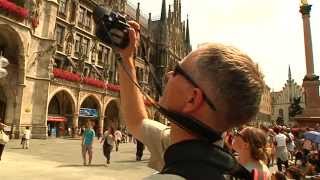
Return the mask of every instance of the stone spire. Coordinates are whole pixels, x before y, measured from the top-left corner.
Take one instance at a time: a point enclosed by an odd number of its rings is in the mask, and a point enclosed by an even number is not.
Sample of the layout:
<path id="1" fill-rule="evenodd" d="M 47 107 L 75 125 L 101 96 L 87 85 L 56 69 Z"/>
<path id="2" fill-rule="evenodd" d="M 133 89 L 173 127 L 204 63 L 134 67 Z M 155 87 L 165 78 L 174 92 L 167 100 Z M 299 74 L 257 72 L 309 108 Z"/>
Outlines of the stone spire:
<path id="1" fill-rule="evenodd" d="M 289 64 L 288 75 L 288 80 L 291 81 L 292 79 L 290 66 Z"/>
<path id="2" fill-rule="evenodd" d="M 174 11 L 177 11 L 178 7 L 178 0 L 174 0 Z"/>
<path id="3" fill-rule="evenodd" d="M 151 13 L 149 13 L 148 24 L 148 30 L 151 31 L 151 23 L 152 19 L 151 18 Z"/>
<path id="4" fill-rule="evenodd" d="M 162 7 L 161 12 L 161 16 L 160 20 L 163 22 L 167 21 L 166 20 L 166 0 L 162 0 Z"/>
<path id="5" fill-rule="evenodd" d="M 138 22 L 139 24 L 140 14 L 140 2 L 138 2 L 136 12 L 136 22 Z"/>
<path id="6" fill-rule="evenodd" d="M 187 18 L 186 31 L 186 35 L 185 39 L 187 44 L 190 44 L 190 40 L 189 27 L 189 21 L 188 16 L 187 14 Z"/>
<path id="7" fill-rule="evenodd" d="M 168 23 L 170 23 L 171 19 L 171 5 L 169 5 L 168 16 Z"/>
<path id="8" fill-rule="evenodd" d="M 178 0 L 178 20 L 180 23 L 181 19 L 181 0 Z"/>
<path id="9" fill-rule="evenodd" d="M 174 0 L 174 11 L 173 9 L 174 13 L 174 19 L 175 23 L 177 23 L 178 11 L 177 13 L 178 9 L 178 0 Z"/>

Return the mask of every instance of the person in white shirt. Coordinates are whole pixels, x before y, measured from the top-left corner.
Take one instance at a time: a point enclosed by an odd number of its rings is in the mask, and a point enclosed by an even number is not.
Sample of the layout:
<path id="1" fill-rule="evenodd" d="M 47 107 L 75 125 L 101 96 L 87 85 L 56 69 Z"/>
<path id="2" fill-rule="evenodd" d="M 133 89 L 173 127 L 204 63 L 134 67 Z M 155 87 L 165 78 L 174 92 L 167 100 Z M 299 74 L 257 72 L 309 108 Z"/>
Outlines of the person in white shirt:
<path id="1" fill-rule="evenodd" d="M 296 146 L 294 142 L 294 135 L 292 134 L 290 129 L 287 129 L 288 133 L 287 135 L 288 141 L 287 146 L 289 153 L 290 157 L 290 161 L 291 159 L 293 162 L 293 157 L 295 152 L 295 148 Z"/>
<path id="2" fill-rule="evenodd" d="M 111 154 L 113 147 L 115 143 L 114 129 L 111 127 L 109 127 L 109 129 L 105 131 L 103 136 L 100 142 L 101 143 L 103 143 L 103 153 L 106 159 L 106 165 L 109 165 L 110 164 Z"/>
<path id="3" fill-rule="evenodd" d="M 27 126 L 23 133 L 22 140 L 22 148 L 24 149 L 28 149 L 30 145 L 30 142 L 31 132 L 28 126 Z"/>
<path id="4" fill-rule="evenodd" d="M 115 138 L 116 151 L 118 151 L 120 142 L 121 142 L 122 136 L 122 134 L 120 130 L 118 130 L 120 129 L 116 130 L 114 134 Z"/>
<path id="5" fill-rule="evenodd" d="M 284 164 L 287 169 L 288 167 L 288 152 L 286 143 L 287 139 L 286 135 L 283 134 L 283 129 L 278 129 L 278 128 L 274 130 L 277 134 L 274 141 L 276 145 L 276 150 L 277 166 L 279 171 L 282 171 L 282 164 Z"/>

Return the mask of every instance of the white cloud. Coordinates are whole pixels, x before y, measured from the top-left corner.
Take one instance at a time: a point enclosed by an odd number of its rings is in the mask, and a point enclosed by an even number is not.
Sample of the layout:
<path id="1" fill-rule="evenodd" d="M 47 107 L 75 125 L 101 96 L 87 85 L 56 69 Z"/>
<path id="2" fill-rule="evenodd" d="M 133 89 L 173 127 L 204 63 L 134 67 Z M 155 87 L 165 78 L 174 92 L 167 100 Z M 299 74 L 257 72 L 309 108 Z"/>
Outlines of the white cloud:
<path id="1" fill-rule="evenodd" d="M 182 0 L 183 19 L 189 13 L 190 21 L 190 34 L 193 47 L 203 42 L 213 41 L 231 44 L 248 53 L 259 64 L 265 76 L 266 83 L 273 89 L 278 90 L 282 88 L 287 78 L 288 66 L 290 64 L 294 79 L 301 85 L 306 69 L 305 64 L 303 30 L 301 14 L 299 12 L 300 0 L 215 0 Z M 318 75 L 320 71 L 320 65 L 319 61 L 320 57 L 320 0 L 310 0 L 309 3 L 313 5 L 311 12 L 311 24 L 314 56 L 315 72 Z M 133 2 L 141 2 L 141 7 L 145 13 L 151 12 L 155 16 L 160 16 L 162 0 L 129 0 Z M 167 4 L 173 4 L 173 0 L 167 0 Z"/>

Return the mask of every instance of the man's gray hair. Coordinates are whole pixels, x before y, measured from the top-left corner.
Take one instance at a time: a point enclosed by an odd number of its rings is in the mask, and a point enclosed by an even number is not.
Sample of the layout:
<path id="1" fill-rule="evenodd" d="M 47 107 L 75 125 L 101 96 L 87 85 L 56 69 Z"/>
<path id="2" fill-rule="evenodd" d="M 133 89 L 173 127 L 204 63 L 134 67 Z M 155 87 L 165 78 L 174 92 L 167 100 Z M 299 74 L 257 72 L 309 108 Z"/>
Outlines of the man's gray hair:
<path id="1" fill-rule="evenodd" d="M 256 64 L 252 61 L 250 57 L 233 47 L 220 44 L 213 44 L 211 43 L 202 45 L 194 52 L 194 56 L 198 59 L 195 72 L 197 80 L 201 81 L 201 83 L 205 85 L 205 89 L 212 100 L 219 105 L 224 104 L 224 108 L 220 109 L 225 117 L 229 127 L 236 126 L 247 122 L 256 115 L 259 109 L 260 102 L 262 93 L 265 86 L 262 75 L 259 71 Z M 217 111 L 219 114 L 219 107 L 217 107 Z"/>

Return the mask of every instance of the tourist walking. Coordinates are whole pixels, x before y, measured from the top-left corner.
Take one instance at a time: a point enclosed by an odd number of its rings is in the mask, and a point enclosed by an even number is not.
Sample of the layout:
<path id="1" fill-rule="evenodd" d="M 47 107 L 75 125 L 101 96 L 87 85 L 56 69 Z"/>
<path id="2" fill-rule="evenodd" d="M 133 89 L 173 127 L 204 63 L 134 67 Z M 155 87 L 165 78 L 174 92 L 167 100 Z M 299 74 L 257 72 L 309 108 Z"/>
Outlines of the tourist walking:
<path id="1" fill-rule="evenodd" d="M 0 123 L 0 162 L 1 160 L 2 154 L 4 150 L 5 144 L 9 141 L 9 137 L 5 134 L 4 129 L 4 128 L 6 125 L 2 123 Z"/>
<path id="2" fill-rule="evenodd" d="M 106 131 L 105 132 L 100 142 L 101 143 L 103 143 L 103 153 L 106 159 L 106 163 L 107 165 L 110 164 L 111 153 L 115 142 L 114 129 L 112 127 L 108 127 L 110 128 Z"/>
<path id="3" fill-rule="evenodd" d="M 282 164 L 284 164 L 287 169 L 289 165 L 288 162 L 288 152 L 286 144 L 287 140 L 286 134 L 285 136 L 283 133 L 283 129 L 276 128 L 275 131 L 278 134 L 275 137 L 276 150 L 277 166 L 279 171 L 282 171 Z"/>
<path id="4" fill-rule="evenodd" d="M 29 126 L 27 126 L 24 131 L 22 137 L 22 142 L 21 140 L 22 148 L 24 149 L 28 149 L 30 145 L 31 132 Z"/>
<path id="5" fill-rule="evenodd" d="M 120 130 L 118 130 L 120 129 L 116 130 L 114 134 L 115 138 L 116 151 L 118 151 L 119 147 L 119 145 L 121 142 L 122 138 L 122 134 Z"/>
<path id="6" fill-rule="evenodd" d="M 294 140 L 294 135 L 292 134 L 290 129 L 287 129 L 288 132 L 287 137 L 288 140 L 286 141 L 288 142 L 287 145 L 288 150 L 289 154 L 287 155 L 289 155 L 289 159 L 292 161 L 294 160 L 295 148 L 296 146 L 294 142 L 295 138 Z"/>
<path id="7" fill-rule="evenodd" d="M 93 153 L 93 146 L 92 148 L 94 137 L 95 137 L 95 133 L 89 120 L 86 124 L 85 130 L 84 130 L 82 138 L 82 147 L 83 165 L 85 165 L 86 167 L 87 163 L 86 155 L 88 152 L 89 158 L 88 165 L 92 165 L 91 164 Z"/>
<path id="8" fill-rule="evenodd" d="M 313 146 L 312 142 L 308 139 L 304 139 L 303 142 L 303 148 L 302 146 L 303 150 L 303 163 L 307 163 L 308 159 L 308 157 L 309 153 L 313 150 Z"/>

